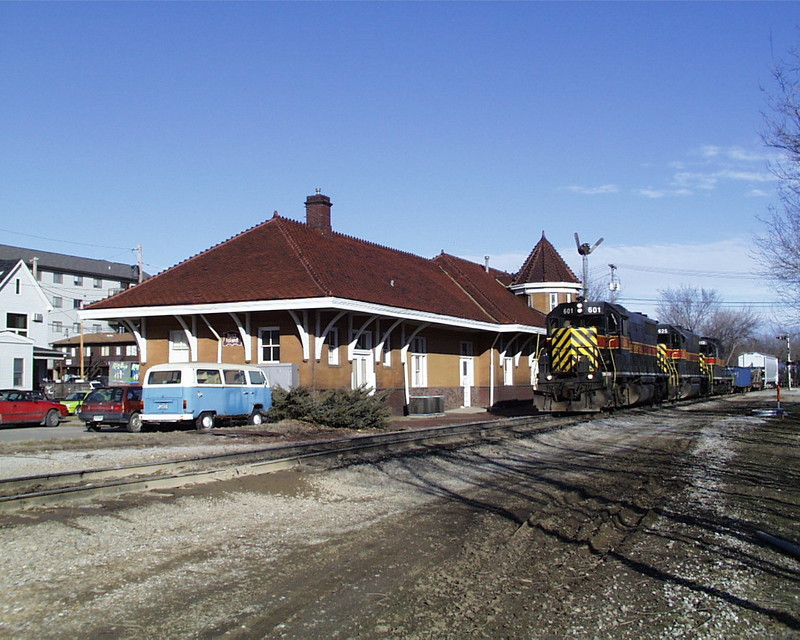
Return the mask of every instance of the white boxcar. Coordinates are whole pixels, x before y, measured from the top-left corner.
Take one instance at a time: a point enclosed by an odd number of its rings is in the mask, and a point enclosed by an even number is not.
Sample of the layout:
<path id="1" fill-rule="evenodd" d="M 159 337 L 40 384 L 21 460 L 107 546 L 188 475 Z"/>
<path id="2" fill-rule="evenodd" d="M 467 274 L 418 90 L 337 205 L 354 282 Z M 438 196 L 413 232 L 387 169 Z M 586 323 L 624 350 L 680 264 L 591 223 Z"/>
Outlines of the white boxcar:
<path id="1" fill-rule="evenodd" d="M 778 359 L 774 356 L 760 353 L 750 352 L 741 354 L 738 359 L 738 365 L 741 367 L 752 367 L 761 369 L 763 373 L 765 386 L 775 388 L 778 384 Z"/>

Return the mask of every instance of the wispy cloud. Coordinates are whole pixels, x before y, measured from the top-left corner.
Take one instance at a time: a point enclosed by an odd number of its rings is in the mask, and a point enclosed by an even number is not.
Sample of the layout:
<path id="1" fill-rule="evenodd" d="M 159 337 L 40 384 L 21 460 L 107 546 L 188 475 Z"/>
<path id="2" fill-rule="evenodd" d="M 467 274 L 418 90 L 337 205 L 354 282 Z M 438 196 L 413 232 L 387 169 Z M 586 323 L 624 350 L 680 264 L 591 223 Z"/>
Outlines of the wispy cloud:
<path id="1" fill-rule="evenodd" d="M 746 162 L 759 162 L 763 163 L 772 159 L 772 154 L 768 152 L 764 151 L 747 150 L 739 146 L 724 147 L 713 145 L 702 145 L 694 155 L 698 155 L 706 159 L 727 160 Z"/>
<path id="2" fill-rule="evenodd" d="M 685 196 L 719 189 L 725 181 L 733 181 L 755 183 L 763 183 L 775 180 L 774 176 L 764 168 L 771 157 L 770 153 L 759 150 L 749 150 L 739 146 L 703 145 L 688 153 L 685 157 L 671 162 L 666 166 L 675 171 L 668 182 L 668 187 L 660 188 L 651 187 L 636 189 L 632 193 L 649 198 L 659 198 L 671 196 Z M 751 195 L 767 195 L 766 193 L 753 187 Z"/>
<path id="3" fill-rule="evenodd" d="M 574 193 L 578 193 L 586 195 L 599 195 L 617 193 L 619 192 L 619 187 L 614 184 L 607 184 L 596 187 L 586 187 L 574 185 L 565 187 L 566 190 Z"/>
<path id="4" fill-rule="evenodd" d="M 668 197 L 678 197 L 692 195 L 693 192 L 689 189 L 682 188 L 676 189 L 665 189 L 644 188 L 633 190 L 633 194 L 652 199 L 656 199 Z"/>
<path id="5" fill-rule="evenodd" d="M 646 187 L 621 187 L 616 183 L 610 183 L 597 186 L 572 185 L 560 188 L 562 191 L 589 196 L 628 193 L 640 197 L 652 199 L 675 197 L 684 197 L 706 193 L 722 188 L 726 182 L 764 183 L 774 181 L 775 177 L 766 168 L 766 164 L 772 157 L 770 153 L 757 149 L 749 149 L 739 146 L 724 146 L 707 144 L 688 151 L 685 156 L 668 163 L 666 167 L 672 171 L 664 175 L 663 184 L 653 184 Z M 752 184 L 750 195 L 766 196 L 768 194 Z M 645 165 L 651 170 L 656 166 L 648 161 Z"/>

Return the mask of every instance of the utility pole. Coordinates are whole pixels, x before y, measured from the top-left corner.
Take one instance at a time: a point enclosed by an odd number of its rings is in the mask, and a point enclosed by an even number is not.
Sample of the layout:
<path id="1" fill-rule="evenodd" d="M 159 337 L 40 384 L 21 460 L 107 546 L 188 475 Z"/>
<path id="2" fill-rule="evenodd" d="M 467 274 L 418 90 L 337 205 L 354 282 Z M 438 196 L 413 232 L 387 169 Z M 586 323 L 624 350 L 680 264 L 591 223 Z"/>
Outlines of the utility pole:
<path id="1" fill-rule="evenodd" d="M 138 278 L 138 283 L 141 284 L 143 280 L 143 267 L 142 246 L 138 245 L 134 248 L 137 253 Z"/>

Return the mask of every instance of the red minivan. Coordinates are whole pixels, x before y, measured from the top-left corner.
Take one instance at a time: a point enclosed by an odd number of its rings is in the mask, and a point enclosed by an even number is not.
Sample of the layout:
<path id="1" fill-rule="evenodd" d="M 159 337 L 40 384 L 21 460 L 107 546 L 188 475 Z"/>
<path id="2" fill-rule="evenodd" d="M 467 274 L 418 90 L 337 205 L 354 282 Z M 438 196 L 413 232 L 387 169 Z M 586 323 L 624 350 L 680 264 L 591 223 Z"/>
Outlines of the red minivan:
<path id="1" fill-rule="evenodd" d="M 125 426 L 131 432 L 141 432 L 142 390 L 142 386 L 128 386 L 126 387 L 103 387 L 96 389 L 85 399 L 83 404 L 78 410 L 78 418 L 84 422 L 90 431 L 99 430 L 101 425 Z"/>

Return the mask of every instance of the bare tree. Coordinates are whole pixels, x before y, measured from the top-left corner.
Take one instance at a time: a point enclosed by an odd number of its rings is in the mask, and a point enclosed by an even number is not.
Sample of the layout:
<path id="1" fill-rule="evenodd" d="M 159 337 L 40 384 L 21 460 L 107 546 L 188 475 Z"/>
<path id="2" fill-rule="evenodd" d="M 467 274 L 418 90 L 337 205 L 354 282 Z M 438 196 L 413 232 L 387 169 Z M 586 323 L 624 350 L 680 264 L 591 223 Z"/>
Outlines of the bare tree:
<path id="1" fill-rule="evenodd" d="M 703 336 L 717 338 L 723 347 L 722 357 L 727 363 L 740 346 L 751 338 L 760 325 L 761 319 L 757 313 L 751 309 L 724 309 L 722 305 L 723 301 L 716 290 L 708 290 L 684 285 L 676 289 L 658 290 L 661 298 L 656 308 L 659 320 L 663 323 L 681 326 Z"/>
<path id="2" fill-rule="evenodd" d="M 720 307 L 722 300 L 716 290 L 707 290 L 681 284 L 680 288 L 674 289 L 657 290 L 661 297 L 656 307 L 656 312 L 660 321 L 667 324 L 676 325 L 700 333 Z"/>
<path id="3" fill-rule="evenodd" d="M 715 311 L 704 332 L 707 336 L 712 336 L 718 339 L 722 345 L 723 351 L 722 357 L 727 364 L 735 364 L 732 357 L 739 354 L 742 345 L 753 335 L 760 325 L 762 319 L 751 309 L 744 308 L 742 309 L 719 309 Z"/>
<path id="4" fill-rule="evenodd" d="M 763 274 L 775 283 L 780 294 L 794 305 L 796 312 L 800 315 L 800 49 L 792 49 L 786 61 L 777 64 L 773 70 L 774 87 L 773 92 L 767 94 L 768 111 L 764 116 L 765 127 L 762 136 L 764 143 L 778 153 L 778 158 L 770 164 L 770 169 L 778 180 L 778 205 L 770 208 L 765 216 L 759 219 L 766 229 L 755 238 L 756 251 L 763 268 Z"/>

